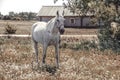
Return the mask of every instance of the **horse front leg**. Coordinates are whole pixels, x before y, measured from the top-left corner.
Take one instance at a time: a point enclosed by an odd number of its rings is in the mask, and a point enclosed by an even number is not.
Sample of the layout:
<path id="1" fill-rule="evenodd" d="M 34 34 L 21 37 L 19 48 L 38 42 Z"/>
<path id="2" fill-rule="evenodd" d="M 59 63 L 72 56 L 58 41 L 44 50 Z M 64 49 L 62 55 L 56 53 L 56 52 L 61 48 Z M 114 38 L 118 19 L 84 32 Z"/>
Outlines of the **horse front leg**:
<path id="1" fill-rule="evenodd" d="M 45 63 L 45 61 L 47 49 L 47 45 L 45 43 L 43 46 L 43 52 L 42 63 L 42 67 Z"/>
<path id="2" fill-rule="evenodd" d="M 55 45 L 55 49 L 56 59 L 57 68 L 59 68 L 59 43 Z"/>

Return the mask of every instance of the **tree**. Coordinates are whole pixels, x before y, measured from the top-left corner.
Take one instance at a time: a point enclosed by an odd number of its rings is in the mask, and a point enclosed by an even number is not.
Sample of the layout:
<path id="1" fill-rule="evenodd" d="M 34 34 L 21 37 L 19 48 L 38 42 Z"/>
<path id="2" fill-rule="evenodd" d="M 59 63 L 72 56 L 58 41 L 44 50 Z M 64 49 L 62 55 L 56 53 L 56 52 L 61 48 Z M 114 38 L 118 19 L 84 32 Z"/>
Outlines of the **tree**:
<path id="1" fill-rule="evenodd" d="M 100 42 L 99 41 L 100 45 L 100 48 L 101 50 L 110 49 L 117 51 L 120 51 L 120 40 L 119 38 L 111 37 L 112 34 L 111 31 L 112 33 L 111 28 L 111 24 L 110 26 L 111 22 L 115 21 L 114 22 L 120 23 L 120 0 L 67 0 L 67 3 L 63 5 L 65 6 L 65 7 L 69 9 L 74 13 L 81 14 L 81 15 L 85 15 L 89 12 L 93 14 L 95 15 L 93 16 L 97 17 L 93 20 L 96 22 L 99 22 L 100 28 L 98 37 Z M 102 20 L 103 25 L 101 27 L 100 23 Z M 120 31 L 119 29 L 117 33 L 120 33 Z M 58 1 L 59 0 L 54 0 L 54 2 Z M 120 27 L 120 26 L 118 26 L 118 30 Z M 117 36 L 120 37 L 120 35 Z"/>
<path id="2" fill-rule="evenodd" d="M 28 14 L 28 20 L 34 20 L 36 17 L 36 13 L 30 12 Z"/>
<path id="3" fill-rule="evenodd" d="M 3 16 L 0 11 L 0 18 L 1 20 Z"/>

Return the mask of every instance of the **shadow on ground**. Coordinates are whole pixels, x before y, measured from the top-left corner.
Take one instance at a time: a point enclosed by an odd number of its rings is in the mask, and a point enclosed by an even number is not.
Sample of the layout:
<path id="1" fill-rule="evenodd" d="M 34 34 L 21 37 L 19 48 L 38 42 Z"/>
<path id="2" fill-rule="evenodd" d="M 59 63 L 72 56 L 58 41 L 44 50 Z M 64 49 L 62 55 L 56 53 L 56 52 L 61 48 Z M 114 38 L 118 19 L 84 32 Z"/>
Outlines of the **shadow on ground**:
<path id="1" fill-rule="evenodd" d="M 47 72 L 51 74 L 52 75 L 54 75 L 57 71 L 58 68 L 55 66 L 47 65 L 42 66 L 32 67 L 32 69 L 40 73 L 43 72 Z"/>

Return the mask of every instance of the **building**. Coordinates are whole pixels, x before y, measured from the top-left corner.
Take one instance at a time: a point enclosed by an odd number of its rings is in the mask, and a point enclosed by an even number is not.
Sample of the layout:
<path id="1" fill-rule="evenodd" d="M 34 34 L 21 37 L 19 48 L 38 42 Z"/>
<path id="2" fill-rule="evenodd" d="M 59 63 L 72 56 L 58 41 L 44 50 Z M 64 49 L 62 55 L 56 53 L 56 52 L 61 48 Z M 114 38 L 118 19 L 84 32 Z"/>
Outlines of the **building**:
<path id="1" fill-rule="evenodd" d="M 76 27 L 80 28 L 81 27 L 95 27 L 95 24 L 92 24 L 91 21 L 91 17 L 93 17 L 93 15 L 88 14 L 84 16 L 79 16 L 78 14 L 74 14 L 71 12 L 69 11 L 71 10 L 67 10 L 69 9 L 62 7 L 64 6 L 43 6 L 40 10 L 38 14 L 36 15 L 38 16 L 40 21 L 45 21 L 46 22 L 50 20 L 52 18 L 56 16 L 56 12 L 59 11 L 60 14 L 62 14 L 64 10 L 65 25 L 65 27 L 72 27 L 72 28 Z"/>

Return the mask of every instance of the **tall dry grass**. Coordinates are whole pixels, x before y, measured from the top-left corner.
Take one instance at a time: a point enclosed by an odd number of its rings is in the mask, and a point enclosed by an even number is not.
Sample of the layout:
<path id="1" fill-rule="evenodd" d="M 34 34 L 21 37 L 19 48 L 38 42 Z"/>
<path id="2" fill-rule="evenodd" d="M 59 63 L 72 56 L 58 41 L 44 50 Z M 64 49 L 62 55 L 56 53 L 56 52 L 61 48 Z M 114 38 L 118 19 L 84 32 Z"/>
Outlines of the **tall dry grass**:
<path id="1" fill-rule="evenodd" d="M 0 38 L 0 80 L 120 80 L 120 55 L 115 54 L 110 50 L 102 52 L 98 50 L 92 49 L 88 51 L 82 50 L 74 50 L 67 48 L 61 48 L 60 51 L 60 67 L 59 69 L 55 69 L 54 64 L 55 66 L 55 58 L 54 47 L 50 46 L 52 47 L 48 48 L 46 61 L 47 63 L 47 68 L 45 68 L 45 70 L 40 69 L 42 68 L 36 68 L 35 61 L 35 57 L 33 53 L 32 45 L 31 40 L 30 38 L 9 38 L 11 39 L 5 38 Z M 41 62 L 42 53 L 42 49 L 40 46 L 39 48 L 39 62 Z M 51 71 L 51 70 L 55 70 L 56 71 Z"/>

